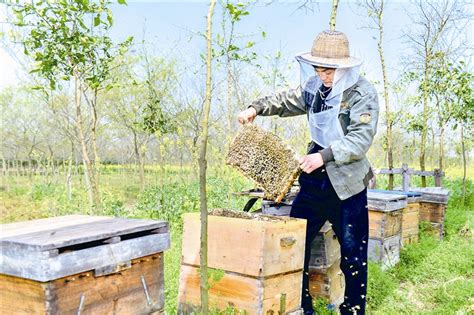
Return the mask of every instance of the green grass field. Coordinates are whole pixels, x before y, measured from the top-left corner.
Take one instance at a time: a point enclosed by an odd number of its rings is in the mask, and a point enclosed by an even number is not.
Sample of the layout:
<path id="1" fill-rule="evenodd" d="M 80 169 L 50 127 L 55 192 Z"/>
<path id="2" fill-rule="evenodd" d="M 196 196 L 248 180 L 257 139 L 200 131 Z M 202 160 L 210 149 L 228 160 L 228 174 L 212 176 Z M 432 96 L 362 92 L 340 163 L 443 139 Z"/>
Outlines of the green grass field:
<path id="1" fill-rule="evenodd" d="M 451 192 L 446 215 L 446 238 L 440 242 L 423 233 L 418 244 L 406 246 L 402 251 L 400 264 L 388 271 L 383 271 L 375 264 L 369 263 L 368 314 L 474 314 L 474 245 L 473 241 L 474 221 L 474 187 L 472 181 L 468 181 L 468 193 L 465 205 L 461 205 L 461 180 L 457 177 L 449 177 L 444 180 L 445 185 Z M 160 219 L 169 221 L 172 244 L 165 254 L 165 284 L 166 308 L 167 314 L 176 314 L 182 230 L 182 215 L 187 212 L 199 212 L 199 187 L 196 172 L 189 168 L 167 167 L 161 170 L 151 168 L 147 169 L 147 188 L 140 192 L 138 178 L 133 170 L 115 166 L 109 166 L 102 171 L 101 182 L 102 206 L 91 214 Z M 2 223 L 76 213 L 87 214 L 87 197 L 79 176 L 74 178 L 72 194 L 69 200 L 62 175 L 54 178 L 17 176 L 4 178 L 0 192 L 0 214 Z M 254 187 L 251 183 L 229 168 L 210 169 L 208 177 L 209 208 L 219 208 L 242 209 L 247 199 L 234 196 L 231 193 Z M 323 303 L 318 303 L 317 314 L 330 314 L 324 308 Z M 380 179 L 378 188 L 383 188 L 384 179 Z"/>

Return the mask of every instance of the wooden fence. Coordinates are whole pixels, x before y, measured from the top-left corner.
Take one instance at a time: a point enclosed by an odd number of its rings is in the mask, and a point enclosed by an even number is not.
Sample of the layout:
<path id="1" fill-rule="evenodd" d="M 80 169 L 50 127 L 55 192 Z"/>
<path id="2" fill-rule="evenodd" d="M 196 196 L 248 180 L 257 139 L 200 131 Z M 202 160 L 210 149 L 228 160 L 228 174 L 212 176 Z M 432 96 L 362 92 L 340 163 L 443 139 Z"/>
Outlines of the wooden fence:
<path id="1" fill-rule="evenodd" d="M 417 176 L 434 177 L 435 185 L 437 187 L 442 187 L 442 177 L 446 174 L 438 169 L 434 169 L 433 171 L 425 171 L 415 170 L 408 167 L 408 164 L 404 163 L 401 168 L 388 169 L 384 169 L 374 170 L 374 174 L 388 174 L 386 175 L 394 174 L 398 174 L 402 175 L 402 191 L 408 191 L 410 186 L 410 179 L 413 175 Z M 375 175 L 368 187 L 371 188 L 376 188 L 376 179 Z"/>

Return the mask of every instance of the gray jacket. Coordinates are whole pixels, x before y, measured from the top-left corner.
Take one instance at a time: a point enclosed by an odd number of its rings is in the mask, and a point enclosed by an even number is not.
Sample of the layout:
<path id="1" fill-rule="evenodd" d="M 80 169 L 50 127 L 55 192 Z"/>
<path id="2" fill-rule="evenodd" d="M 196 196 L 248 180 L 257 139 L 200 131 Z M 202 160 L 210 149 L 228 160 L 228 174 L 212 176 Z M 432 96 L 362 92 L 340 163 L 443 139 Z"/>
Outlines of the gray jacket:
<path id="1" fill-rule="evenodd" d="M 344 138 L 332 142 L 328 148 L 320 151 L 322 155 L 329 178 L 337 194 L 342 201 L 360 192 L 367 186 L 370 179 L 373 175 L 366 154 L 376 133 L 379 110 L 377 90 L 366 79 L 361 76 L 358 82 L 344 92 L 339 115 L 339 121 L 345 134 Z M 266 116 L 277 115 L 285 117 L 307 114 L 307 108 L 301 87 L 261 98 L 253 102 L 250 106 L 255 108 L 258 115 Z"/>

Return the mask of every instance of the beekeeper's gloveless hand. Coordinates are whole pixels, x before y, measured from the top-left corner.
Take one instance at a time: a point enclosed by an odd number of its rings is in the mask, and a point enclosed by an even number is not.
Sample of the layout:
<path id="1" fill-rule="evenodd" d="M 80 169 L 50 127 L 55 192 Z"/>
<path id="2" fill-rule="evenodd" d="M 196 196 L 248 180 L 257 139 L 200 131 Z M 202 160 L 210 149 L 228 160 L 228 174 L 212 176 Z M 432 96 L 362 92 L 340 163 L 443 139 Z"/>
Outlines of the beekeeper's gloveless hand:
<path id="1" fill-rule="evenodd" d="M 257 115 L 255 108 L 251 107 L 250 107 L 245 110 L 241 112 L 238 116 L 238 120 L 240 124 L 251 123 L 252 123 L 255 118 Z"/>

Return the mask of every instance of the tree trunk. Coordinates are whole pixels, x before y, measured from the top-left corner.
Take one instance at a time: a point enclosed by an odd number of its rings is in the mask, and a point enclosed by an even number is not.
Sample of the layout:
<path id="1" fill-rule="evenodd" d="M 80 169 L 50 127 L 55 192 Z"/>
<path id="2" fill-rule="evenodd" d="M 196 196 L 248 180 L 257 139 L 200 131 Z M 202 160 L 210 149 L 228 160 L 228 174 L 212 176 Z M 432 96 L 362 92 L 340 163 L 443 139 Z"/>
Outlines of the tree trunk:
<path id="1" fill-rule="evenodd" d="M 336 28 L 336 19 L 338 4 L 339 1 L 337 0 L 333 0 L 332 3 L 332 10 L 330 18 L 330 24 L 329 22 L 330 28 L 330 30 L 334 31 Z"/>
<path id="2" fill-rule="evenodd" d="M 92 165 L 93 176 L 95 189 L 94 196 L 95 199 L 94 202 L 96 206 L 100 204 L 99 181 L 100 177 L 100 169 L 101 163 L 100 158 L 98 153 L 97 140 L 97 124 L 98 120 L 97 109 L 97 89 L 94 92 L 94 98 L 92 102 L 91 101 L 92 121 L 91 131 L 92 137 L 92 145 L 94 157 L 94 161 Z"/>
<path id="3" fill-rule="evenodd" d="M 381 63 L 383 79 L 383 91 L 385 107 L 385 114 L 387 130 L 386 129 L 387 145 L 387 157 L 388 167 L 391 171 L 393 168 L 393 150 L 392 127 L 392 119 L 390 110 L 389 95 L 389 85 L 387 77 L 387 72 L 384 55 L 383 46 L 383 37 L 384 33 L 383 24 L 383 19 L 384 1 L 382 0 L 379 7 L 377 9 L 377 20 L 379 32 L 378 51 Z M 393 189 L 394 181 L 394 175 L 389 173 L 389 178 L 388 189 L 391 190 Z"/>
<path id="4" fill-rule="evenodd" d="M 445 128 L 443 125 L 440 130 L 439 149 L 439 154 L 438 167 L 441 173 L 443 171 L 444 167 L 444 138 Z"/>
<path id="5" fill-rule="evenodd" d="M 66 185 L 67 197 L 69 201 L 72 200 L 72 168 L 74 156 L 74 144 L 72 140 L 71 142 L 71 154 L 68 163 L 66 179 Z"/>
<path id="6" fill-rule="evenodd" d="M 97 204 L 95 203 L 96 199 L 96 191 L 94 175 L 93 169 L 89 157 L 85 137 L 83 127 L 83 120 L 81 106 L 81 91 L 79 85 L 79 78 L 75 74 L 75 96 L 76 118 L 76 126 L 80 142 L 83 165 L 84 176 L 89 200 L 89 209 L 91 213 Z"/>
<path id="7" fill-rule="evenodd" d="M 210 3 L 207 19 L 207 32 L 206 37 L 207 47 L 206 68 L 207 72 L 206 77 L 206 94 L 201 124 L 202 128 L 202 132 L 199 151 L 199 171 L 200 193 L 201 232 L 200 253 L 200 282 L 201 304 L 201 310 L 202 314 L 207 315 L 209 310 L 208 299 L 208 293 L 207 252 L 208 254 L 207 245 L 208 236 L 207 234 L 208 220 L 206 186 L 206 175 L 207 165 L 206 156 L 208 137 L 208 131 L 209 117 L 212 93 L 212 79 L 211 75 L 212 67 L 212 18 L 215 5 L 215 0 L 211 0 Z"/>
<path id="8" fill-rule="evenodd" d="M 463 171 L 462 190 L 462 203 L 463 207 L 465 205 L 466 185 L 467 168 L 466 157 L 465 143 L 464 134 L 464 130 L 462 122 L 461 125 L 461 148 L 463 164 Z"/>
<path id="9" fill-rule="evenodd" d="M 137 165 L 139 169 L 140 189 L 142 192 L 145 186 L 144 171 L 143 161 L 138 144 L 138 141 L 136 132 L 133 129 L 133 133 L 134 149 L 136 165 Z"/>
<path id="10" fill-rule="evenodd" d="M 420 151 L 420 167 L 421 171 L 425 171 L 425 164 L 426 146 L 428 122 L 428 90 L 427 83 L 429 79 L 429 73 L 428 66 L 429 68 L 428 59 L 428 52 L 425 55 L 425 66 L 424 73 L 422 97 L 423 97 L 423 120 L 421 136 Z M 422 187 L 426 187 L 426 177 L 421 175 L 421 183 Z"/>

